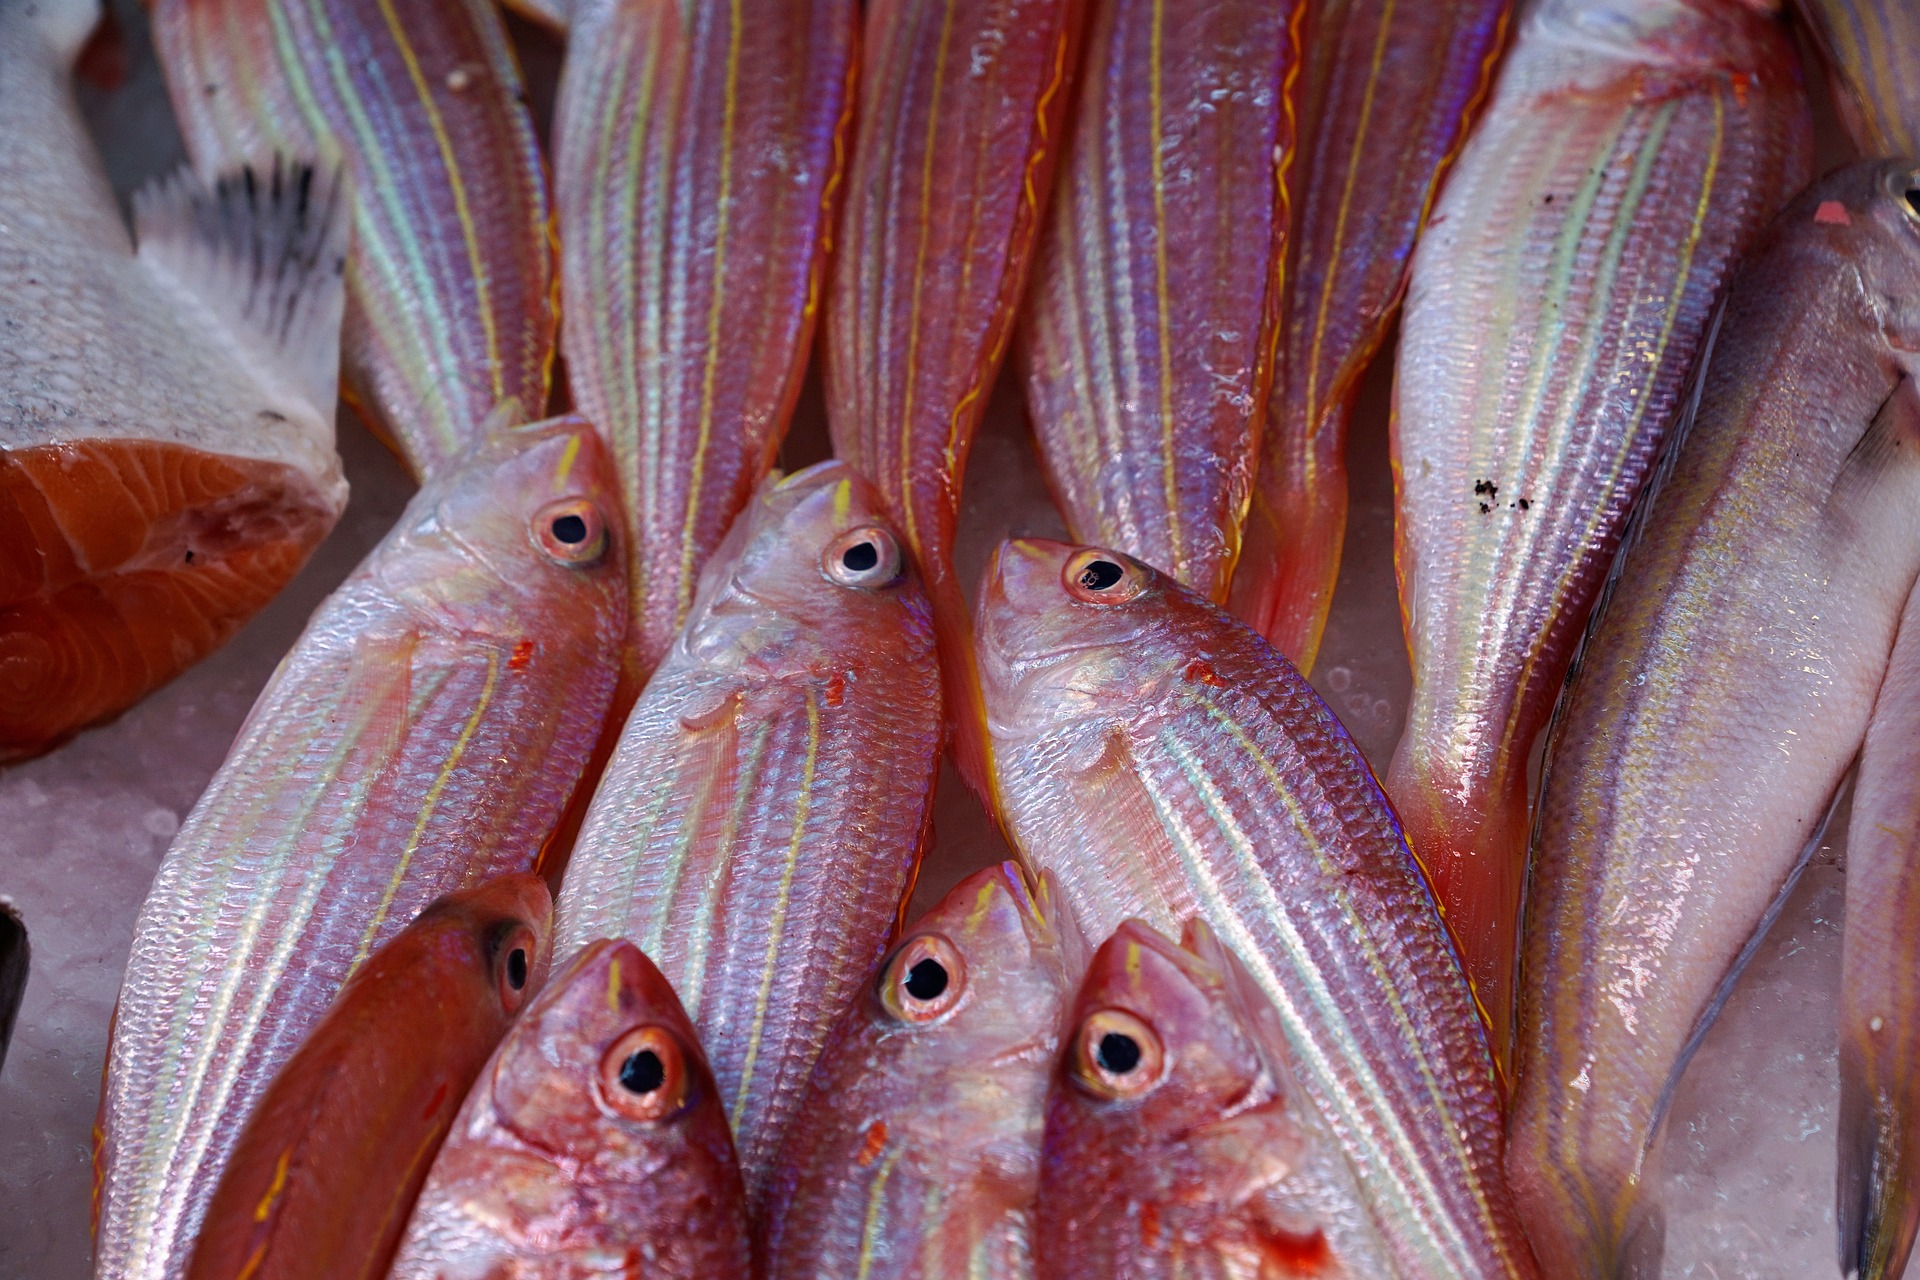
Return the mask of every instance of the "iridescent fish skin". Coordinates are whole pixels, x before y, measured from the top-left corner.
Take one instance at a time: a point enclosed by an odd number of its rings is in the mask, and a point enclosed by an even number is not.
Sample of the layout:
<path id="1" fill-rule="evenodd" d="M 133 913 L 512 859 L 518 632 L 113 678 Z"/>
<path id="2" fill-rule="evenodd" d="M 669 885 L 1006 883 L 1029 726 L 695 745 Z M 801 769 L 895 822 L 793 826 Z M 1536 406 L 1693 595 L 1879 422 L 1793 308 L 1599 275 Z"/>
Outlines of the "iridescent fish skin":
<path id="1" fill-rule="evenodd" d="M 857 1274 L 871 1280 L 1021 1280 L 1032 1275 L 1030 1240 L 1046 1088 L 1058 1047 L 1063 1009 L 1085 960 L 1079 940 L 1045 880 L 1034 891 L 1017 864 L 1010 862 L 969 875 L 908 930 L 879 969 L 872 989 L 844 1015 L 822 1053 L 795 1121 L 786 1134 L 763 1222 L 768 1280 L 833 1280 Z"/>
<path id="2" fill-rule="evenodd" d="M 277 1074 L 248 1116 L 208 1209 L 187 1272 L 189 1280 L 377 1280 L 386 1275 L 413 1201 L 465 1095 L 519 1010 L 546 974 L 551 898 L 539 876 L 521 872 L 437 900 L 368 959 Z"/>
<path id="3" fill-rule="evenodd" d="M 1831 74 L 1834 100 L 1847 132 L 1861 150 L 1869 156 L 1920 155 L 1920 63 L 1914 51 L 1920 48 L 1920 10 L 1908 0 L 1798 0 L 1798 7 L 1813 32 Z"/>
<path id="4" fill-rule="evenodd" d="M 563 340 L 576 409 L 599 426 L 617 462 L 632 547 L 632 611 L 620 709 L 625 710 L 672 643 L 691 604 L 700 569 L 773 461 L 801 386 L 824 269 L 829 214 L 850 126 L 856 14 L 853 0 L 751 0 L 690 4 L 680 0 L 577 0 L 570 21 L 569 50 L 555 112 L 555 180 L 567 319 Z"/>
<path id="5" fill-rule="evenodd" d="M 1545 0 L 1523 21 L 1485 117 L 1454 170 L 1413 259 L 1395 390 L 1396 562 L 1413 673 L 1413 698 L 1386 785 L 1461 949 L 1503 1059 L 1510 1040 L 1518 915 L 1528 833 L 1528 762 L 1620 537 L 1627 512 L 1675 418 L 1714 303 L 1740 253 L 1809 173 L 1810 123 L 1795 52 L 1776 5 L 1756 0 Z"/>
<path id="6" fill-rule="evenodd" d="M 1286 176 L 1293 157 L 1292 93 L 1305 0 L 1233 0 L 1188 7 L 1157 0 L 1099 0 L 1089 21 L 1074 118 L 1035 262 L 1029 305 L 1018 343 L 1030 414 L 1053 492 L 1075 539 L 1123 548 L 1216 600 L 1225 598 L 1250 493 L 1270 372 L 1280 253 L 1287 234 Z"/>
<path id="7" fill-rule="evenodd" d="M 694 1030 L 667 980 L 633 944 L 601 939 L 583 949 L 526 1009 L 478 1077 L 428 1175 L 390 1275 L 395 1280 L 493 1276 L 530 1280 L 578 1280 L 641 1274 L 653 1280 L 748 1280 L 750 1257 L 744 1190 L 724 1109 Z"/>
<path id="8" fill-rule="evenodd" d="M 343 349 L 347 386 L 355 402 L 421 478 L 449 464 L 480 439 L 497 406 L 514 400 L 523 418 L 542 417 L 547 401 L 557 319 L 546 182 L 519 74 L 500 19 L 490 0 L 153 0 L 152 33 L 188 151 L 202 175 L 272 152 L 337 157 L 348 169 L 356 197 Z"/>
<path id="9" fill-rule="evenodd" d="M 823 1042 L 886 947 L 919 862 L 941 737 L 941 709 L 929 605 L 876 492 L 847 465 L 833 461 L 764 483 L 705 569 L 687 625 L 632 711 L 573 850 L 557 912 L 562 953 L 600 936 L 633 938 L 672 982 L 706 1045 L 739 1150 L 751 1204 L 764 1192 L 779 1142 Z"/>
<path id="10" fill-rule="evenodd" d="M 1506 32 L 1512 0 L 1327 0 L 1316 5 L 1299 94 L 1300 143 L 1289 181 L 1291 215 L 1277 356 L 1231 607 L 1306 673 L 1312 671 L 1339 570 L 1347 513 L 1346 434 L 1361 377 L 1385 339 L 1403 290 L 1409 259 L 1439 187 L 1485 98 Z"/>
<path id="11" fill-rule="evenodd" d="M 1642 1192 L 1657 1172 L 1661 1125 L 1673 1086 L 1757 936 L 1779 907 L 1860 744 L 1920 561 L 1920 402 L 1912 382 L 1920 361 L 1920 186 L 1905 163 L 1855 166 L 1824 178 L 1789 206 L 1744 261 L 1730 288 L 1692 411 L 1614 575 L 1550 734 L 1529 885 L 1508 1168 L 1541 1257 L 1555 1276 L 1610 1276 L 1658 1264 L 1662 1222 Z"/>
<path id="12" fill-rule="evenodd" d="M 1278 1013 L 1301 1086 L 1345 1158 L 1318 1170 L 1316 1197 L 1335 1261 L 1359 1275 L 1399 1272 L 1426 1277 L 1536 1274 L 1504 1185 L 1499 1100 L 1483 1028 L 1428 888 L 1361 753 L 1305 680 L 1253 631 L 1161 574 L 1118 553 L 1024 538 L 1004 543 L 982 589 L 980 666 L 993 740 L 999 817 L 1028 866 L 1054 874 L 1084 936 L 1100 937 L 1135 917 L 1167 932 L 1200 915 L 1243 960 Z"/>
<path id="13" fill-rule="evenodd" d="M 1085 0 L 873 0 L 866 8 L 855 141 L 828 290 L 823 374 L 834 452 L 877 484 L 912 553 L 934 607 L 940 635 L 940 665 L 958 766 L 976 789 L 984 789 L 988 772 L 967 602 L 951 561 L 961 486 L 972 439 L 1011 335 L 1060 142 Z"/>
<path id="14" fill-rule="evenodd" d="M 1352 1271 L 1332 1258 L 1326 1233 L 1295 1187 L 1314 1147 L 1327 1143 L 1294 1091 L 1274 1010 L 1244 969 L 1201 920 L 1190 920 L 1179 946 L 1139 921 L 1125 921 L 1097 951 L 1072 1003 L 1065 1048 L 1047 1095 L 1043 1163 L 1034 1234 L 1036 1280 L 1230 1280 L 1382 1274 Z"/>
<path id="15" fill-rule="evenodd" d="M 336 176 L 277 161 L 208 189 L 186 176 L 159 183 L 136 196 L 137 253 L 73 98 L 67 72 L 100 12 L 93 0 L 39 0 L 0 7 L 0 320 L 0 608 L 0 761 L 42 752 L 88 724 L 116 714 L 226 641 L 295 574 L 338 517 L 346 498 L 333 429 L 348 217 Z M 270 255 L 281 270 L 262 281 L 255 255 Z"/>
<path id="16" fill-rule="evenodd" d="M 178 1277 L 243 1115 L 369 953 L 441 893 L 532 866 L 577 786 L 613 692 L 626 607 L 614 476 L 591 427 L 576 418 L 500 431 L 422 488 L 389 536 L 321 608 L 260 697 L 225 761 L 173 842 L 140 915 L 118 1008 L 105 1094 L 97 1268 L 117 1280 Z"/>
<path id="17" fill-rule="evenodd" d="M 1884 681 L 1879 689 L 1860 755 L 1847 842 L 1839 1048 L 1840 1102 L 1836 1212 L 1842 1274 L 1869 1280 L 1895 1280 L 1905 1274 L 1920 1220 L 1914 1153 L 1920 1150 L 1920 875 L 1920 652 L 1920 591 L 1907 599 Z"/>

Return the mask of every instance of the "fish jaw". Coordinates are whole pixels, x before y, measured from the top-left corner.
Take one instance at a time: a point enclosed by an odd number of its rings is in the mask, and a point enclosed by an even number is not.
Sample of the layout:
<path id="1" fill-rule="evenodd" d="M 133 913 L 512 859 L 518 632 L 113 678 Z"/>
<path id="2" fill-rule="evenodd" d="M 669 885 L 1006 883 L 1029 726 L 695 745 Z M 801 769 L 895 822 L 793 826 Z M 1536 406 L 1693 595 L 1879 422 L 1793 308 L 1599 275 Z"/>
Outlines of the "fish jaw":
<path id="1" fill-rule="evenodd" d="M 984 795 L 989 773 L 967 602 L 951 560 L 961 489 L 971 444 L 1013 328 L 1058 154 L 1085 6 L 1084 0 L 881 0 L 867 8 L 853 152 L 827 294 L 823 376 L 834 452 L 867 475 L 881 491 L 916 561 L 935 611 L 943 687 L 956 764 L 971 786 Z"/>
<path id="2" fill-rule="evenodd" d="M 834 200 L 841 183 L 851 119 L 856 12 L 853 0 L 743 0 L 730 5 L 685 6 L 673 0 L 608 0 L 578 6 L 556 114 L 555 173 L 564 286 L 577 308 L 563 336 L 576 403 L 602 429 L 619 463 L 634 563 L 631 640 L 619 709 L 625 710 L 678 634 L 693 600 L 699 571 L 770 467 L 797 398 L 817 311 Z"/>
<path id="3" fill-rule="evenodd" d="M 882 962 L 872 991 L 844 1015 L 809 1079 L 808 1100 L 786 1137 L 762 1224 L 770 1278 L 865 1273 L 874 1280 L 971 1274 L 1013 1280 L 1027 1273 L 1032 1205 L 1037 1190 L 1044 1095 L 1059 1037 L 1060 1015 L 1084 953 L 1046 883 L 1032 888 L 1016 864 L 1009 863 L 970 875 L 909 929 Z M 945 986 L 925 1001 L 905 981 L 930 959 L 945 977 Z"/>
<path id="4" fill-rule="evenodd" d="M 1680 1072 L 1814 842 L 1862 738 L 1920 557 L 1909 515 L 1920 491 L 1910 440 L 1920 437 L 1920 402 L 1912 392 L 1912 325 L 1920 295 L 1920 220 L 1903 199 L 1910 169 L 1903 164 L 1854 166 L 1826 177 L 1782 211 L 1733 280 L 1690 423 L 1625 558 L 1566 695 L 1549 744 L 1530 874 L 1508 1168 L 1537 1248 L 1555 1274 L 1604 1275 L 1623 1258 L 1659 1250 L 1659 1211 L 1642 1194 L 1659 1163 L 1665 1107 Z"/>
<path id="5" fill-rule="evenodd" d="M 1506 60 L 1485 117 L 1453 171 L 1413 259 L 1395 388 L 1396 540 L 1414 688 L 1388 787 L 1434 880 L 1503 1053 L 1510 1033 L 1515 930 L 1525 858 L 1527 766 L 1624 529 L 1627 515 L 1680 411 L 1716 299 L 1740 254 L 1809 171 L 1809 115 L 1793 44 L 1776 16 L 1739 6 L 1698 6 L 1678 0 L 1613 0 L 1590 7 L 1554 2 L 1531 12 Z"/>
<path id="6" fill-rule="evenodd" d="M 1240 548 L 1240 527 L 1251 491 L 1270 367 L 1279 261 L 1287 236 L 1286 178 L 1293 161 L 1292 96 L 1305 4 L 1230 3 L 1183 15 L 1146 0 L 1097 6 L 1079 74 L 1078 103 L 1038 251 L 1019 349 L 1037 440 L 1053 491 L 1076 540 L 1125 549 L 1216 600 L 1223 598 Z"/>
<path id="7" fill-rule="evenodd" d="M 1292 211 L 1279 346 L 1241 560 L 1232 585 L 1231 607 L 1304 671 L 1312 671 L 1339 570 L 1348 504 L 1344 441 L 1362 375 L 1388 334 L 1417 235 L 1487 93 L 1506 33 L 1513 0 L 1444 0 L 1408 6 L 1392 0 L 1358 0 L 1317 18 L 1300 90 L 1301 157 L 1292 169 Z"/>
<path id="8" fill-rule="evenodd" d="M 665 978 L 633 944 L 602 939 L 583 948 L 549 984 L 504 1040 L 474 1086 L 426 1182 L 392 1274 L 405 1280 L 519 1268 L 542 1274 L 616 1270 L 645 1254 L 651 1274 L 678 1280 L 729 1280 L 749 1274 L 744 1195 L 725 1117 L 696 1035 Z M 630 1117 L 611 1102 L 605 1066 L 629 1038 L 642 1031 L 667 1039 L 642 1041 L 661 1064 L 660 1086 L 683 1095 L 665 1114 Z"/>
<path id="9" fill-rule="evenodd" d="M 520 76 L 498 13 L 483 0 L 340 0 L 312 6 L 278 0 L 163 0 L 153 5 L 153 38 L 189 154 L 203 176 L 273 153 L 335 157 L 349 169 L 356 197 L 342 353 L 350 398 L 420 478 L 446 467 L 483 435 L 496 408 L 511 401 L 523 420 L 542 417 L 546 410 L 557 319 L 546 182 Z"/>

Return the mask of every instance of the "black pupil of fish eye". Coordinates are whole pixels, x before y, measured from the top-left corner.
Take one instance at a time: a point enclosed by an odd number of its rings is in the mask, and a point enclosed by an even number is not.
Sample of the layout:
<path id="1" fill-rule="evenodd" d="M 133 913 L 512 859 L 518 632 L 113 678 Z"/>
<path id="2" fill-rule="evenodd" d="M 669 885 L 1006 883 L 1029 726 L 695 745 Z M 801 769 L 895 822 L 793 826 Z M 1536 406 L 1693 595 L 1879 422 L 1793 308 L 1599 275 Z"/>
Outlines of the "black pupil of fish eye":
<path id="1" fill-rule="evenodd" d="M 588 535 L 587 523 L 582 516 L 570 513 L 555 517 L 550 528 L 557 542 L 571 546 L 584 542 Z"/>
<path id="2" fill-rule="evenodd" d="M 844 567 L 850 571 L 858 573 L 872 570 L 879 564 L 880 556 L 877 546 L 871 541 L 862 540 L 845 549 L 841 557 Z"/>
<path id="3" fill-rule="evenodd" d="M 659 1056 L 653 1050 L 641 1050 L 628 1056 L 622 1064 L 619 1077 L 622 1086 L 630 1092 L 641 1095 L 653 1093 L 662 1087 L 665 1082 L 665 1068 Z"/>
<path id="4" fill-rule="evenodd" d="M 1137 1067 L 1141 1058 L 1140 1045 L 1132 1038 L 1122 1033 L 1110 1032 L 1102 1036 L 1096 1050 L 1096 1061 L 1102 1069 L 1116 1075 L 1127 1075 Z"/>
<path id="5" fill-rule="evenodd" d="M 1078 576 L 1078 582 L 1084 588 L 1091 591 L 1105 591 L 1119 583 L 1124 575 L 1120 565 L 1108 560 L 1093 560 L 1086 565 Z"/>
<path id="6" fill-rule="evenodd" d="M 523 948 L 514 948 L 507 957 L 506 974 L 509 985 L 516 991 L 524 989 L 529 975 L 529 967 L 527 953 Z"/>
<path id="7" fill-rule="evenodd" d="M 1904 193 L 1906 201 L 1915 214 L 1920 215 L 1920 186 L 1909 186 Z"/>
<path id="8" fill-rule="evenodd" d="M 949 975 L 944 966 L 936 959 L 925 958 L 913 965 L 908 974 L 904 985 L 908 994 L 918 1001 L 930 1001 L 939 997 L 949 986 Z"/>

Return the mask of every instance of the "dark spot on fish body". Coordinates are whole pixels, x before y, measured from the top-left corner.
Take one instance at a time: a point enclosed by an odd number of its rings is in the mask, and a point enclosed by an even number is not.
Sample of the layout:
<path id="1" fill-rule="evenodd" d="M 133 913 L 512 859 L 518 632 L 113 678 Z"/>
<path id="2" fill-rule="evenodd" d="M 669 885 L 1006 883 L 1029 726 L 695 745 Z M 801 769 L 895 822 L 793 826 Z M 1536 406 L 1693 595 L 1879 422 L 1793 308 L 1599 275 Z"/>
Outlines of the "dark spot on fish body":
<path id="1" fill-rule="evenodd" d="M 929 1001 L 937 998 L 944 992 L 949 984 L 949 976 L 945 968 L 935 958 L 929 957 L 921 960 L 912 967 L 904 984 L 908 993 L 918 1000 Z"/>
<path id="2" fill-rule="evenodd" d="M 184 560 L 186 564 L 190 565 L 194 563 L 195 556 L 192 549 L 188 548 L 184 554 Z"/>
<path id="3" fill-rule="evenodd" d="M 1478 504 L 1479 510 L 1482 514 L 1490 513 L 1492 507 L 1486 502 L 1483 501 Z"/>
<path id="4" fill-rule="evenodd" d="M 285 415 L 270 409 L 259 410 L 257 416 L 263 421 L 273 423 L 284 423 L 288 421 Z"/>
<path id="5" fill-rule="evenodd" d="M 1518 500 L 1517 505 L 1520 510 L 1525 511 L 1530 510 L 1530 499 L 1523 497 Z"/>
<path id="6" fill-rule="evenodd" d="M 1102 1036 L 1098 1046 L 1096 1060 L 1102 1068 L 1118 1075 L 1125 1075 L 1133 1071 L 1138 1065 L 1142 1056 L 1139 1044 L 1128 1036 L 1114 1031 Z"/>
<path id="7" fill-rule="evenodd" d="M 642 1050 L 627 1057 L 622 1064 L 619 1077 L 621 1085 L 630 1092 L 640 1096 L 656 1092 L 664 1085 L 666 1076 L 664 1065 L 658 1055 L 651 1050 Z"/>
<path id="8" fill-rule="evenodd" d="M 1544 198 L 1543 203 L 1550 206 L 1554 200 L 1554 195 L 1551 193 L 1547 193 Z"/>

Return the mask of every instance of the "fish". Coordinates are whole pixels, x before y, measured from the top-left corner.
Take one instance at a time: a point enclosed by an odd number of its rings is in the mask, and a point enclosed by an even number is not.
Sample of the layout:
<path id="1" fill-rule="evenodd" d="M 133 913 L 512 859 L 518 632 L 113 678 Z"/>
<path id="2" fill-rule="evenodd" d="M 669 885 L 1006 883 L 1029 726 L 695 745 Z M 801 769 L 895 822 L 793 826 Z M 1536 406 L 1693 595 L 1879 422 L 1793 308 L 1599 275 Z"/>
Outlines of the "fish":
<path id="1" fill-rule="evenodd" d="M 1847 134 L 1861 151 L 1870 156 L 1920 155 L 1920 69 L 1911 52 L 1920 42 L 1920 12 L 1904 0 L 1798 0 L 1798 7 L 1829 69 L 1834 103 Z"/>
<path id="2" fill-rule="evenodd" d="M 1388 336 L 1402 294 L 1411 253 L 1442 183 L 1485 101 L 1508 29 L 1513 0 L 1322 0 L 1312 15 L 1313 31 L 1298 90 L 1299 141 L 1289 177 L 1291 216 L 1272 383 L 1229 605 L 1305 673 L 1314 669 L 1341 561 L 1347 512 L 1346 437 L 1362 376 Z"/>
<path id="3" fill-rule="evenodd" d="M 295 1280 L 377 1280 L 385 1275 L 419 1189 L 467 1091 L 517 1014 L 545 977 L 552 900 L 542 878 L 519 872 L 440 898 L 370 956 L 277 1074 L 248 1116 L 207 1211 L 187 1272 L 189 1280 Z"/>
<path id="4" fill-rule="evenodd" d="M 19 909 L 9 900 L 0 897 L 0 1068 L 3 1066 L 29 977 L 31 952 L 29 935 Z"/>
<path id="5" fill-rule="evenodd" d="M 1202 920 L 1189 920 L 1177 945 L 1137 919 L 1123 922 L 1096 952 L 1072 1002 L 1066 1046 L 1046 1097 L 1043 1160 L 1034 1235 L 1034 1280 L 1327 1276 L 1356 1274 L 1335 1262 L 1311 1195 L 1301 1195 L 1301 1172 L 1327 1137 L 1302 1116 L 1274 1010 L 1244 969 Z"/>
<path id="6" fill-rule="evenodd" d="M 554 160 L 563 290 L 570 306 L 562 341 L 576 410 L 598 425 L 616 460 L 627 519 L 632 607 L 620 709 L 626 710 L 685 622 L 701 568 L 774 460 L 799 393 L 822 288 L 829 223 L 851 129 L 856 14 L 853 0 L 749 0 L 689 5 L 677 0 L 577 0 L 569 19 L 569 49 L 556 104 Z"/>
<path id="7" fill-rule="evenodd" d="M 827 286 L 822 378 L 834 455 L 860 470 L 879 488 L 932 600 L 940 637 L 940 666 L 956 762 L 972 788 L 984 792 L 988 773 L 966 595 L 952 561 L 962 483 L 971 444 L 1011 336 L 1059 152 L 1086 0 L 873 0 L 866 5 L 852 155 Z"/>
<path id="8" fill-rule="evenodd" d="M 1905 1274 L 1920 1221 L 1920 1205 L 1909 1155 L 1920 1141 L 1920 998 L 1913 976 L 1920 971 L 1920 887 L 1913 874 L 1920 819 L 1920 648 L 1920 592 L 1913 592 L 1903 608 L 1883 681 L 1875 698 L 1860 753 L 1847 841 L 1847 888 L 1843 930 L 1839 1051 L 1840 1102 L 1836 1204 L 1841 1274 L 1872 1280 L 1895 1280 Z"/>
<path id="9" fill-rule="evenodd" d="M 659 1280 L 746 1280 L 752 1273 L 743 1184 L 720 1096 L 694 1030 L 667 980 L 632 942 L 599 939 L 585 946 L 528 1005 L 477 1078 L 427 1176 L 390 1275 L 395 1280 L 435 1280 L 450 1276 L 512 1276 L 527 1280 L 571 1280 L 614 1275 L 642 1275 Z"/>
<path id="10" fill-rule="evenodd" d="M 1809 110 L 1792 40 L 1772 0 L 1545 0 L 1522 23 L 1483 120 L 1451 174 L 1413 258 L 1394 391 L 1395 560 L 1414 683 L 1405 728 L 1386 776 L 1387 790 L 1439 897 L 1504 1061 L 1510 1053 L 1519 906 L 1529 830 L 1529 762 L 1618 542 L 1627 513 L 1675 419 L 1713 308 L 1737 259 L 1810 172 Z"/>
<path id="11" fill-rule="evenodd" d="M 1002 544 L 981 588 L 979 666 L 994 748 L 996 813 L 1025 866 L 1054 876 L 1083 936 L 1105 938 L 1131 917 L 1168 933 L 1199 915 L 1242 960 L 1278 1014 L 1300 1087 L 1342 1157 L 1314 1175 L 1333 1259 L 1356 1275 L 1537 1276 L 1502 1176 L 1501 1100 L 1484 1030 L 1429 888 L 1370 769 L 1336 718 L 1293 666 L 1253 630 L 1158 571 L 1118 551 L 1017 538 Z"/>
<path id="12" fill-rule="evenodd" d="M 45 0 L 0 8 L 0 123 L 9 139 L 0 162 L 0 428 L 0 761 L 39 755 L 88 725 L 114 716 L 224 643 L 292 578 L 339 517 L 347 497 L 333 431 L 349 220 L 337 174 L 306 160 L 270 156 L 261 167 L 231 170 L 209 185 L 180 174 L 144 188 L 134 199 L 135 248 L 74 100 L 68 73 L 100 14 L 96 0 Z"/>
<path id="13" fill-rule="evenodd" d="M 867 993 L 842 1016 L 814 1069 L 795 1120 L 785 1135 L 762 1223 L 768 1280 L 809 1280 L 859 1275 L 871 1280 L 940 1280 L 960 1276 L 988 1280 L 1024 1280 L 1032 1275 L 1032 1210 L 1040 1179 L 1039 1156 L 1046 1088 L 1057 1053 L 1063 1009 L 1085 963 L 1084 951 L 1046 880 L 1031 885 L 1017 863 L 1005 862 L 968 875 L 905 933 L 879 968 Z"/>
<path id="14" fill-rule="evenodd" d="M 521 419 L 544 417 L 554 353 L 557 309 L 546 181 L 522 81 L 499 15 L 489 0 L 152 0 L 151 33 L 189 156 L 204 176 L 276 149 L 343 163 L 351 179 L 353 233 L 342 347 L 347 398 L 421 479 L 453 463 L 483 437 L 502 405 L 514 404 Z"/>
<path id="15" fill-rule="evenodd" d="M 765 481 L 705 568 L 687 624 L 632 710 L 584 821 L 558 898 L 556 931 L 563 953 L 603 936 L 635 940 L 672 983 L 705 1044 L 735 1136 L 751 1208 L 760 1203 L 779 1143 L 823 1042 L 892 938 L 926 838 L 941 737 L 941 703 L 929 604 L 877 492 L 845 463 L 829 462 Z"/>
<path id="16" fill-rule="evenodd" d="M 242 1118 L 353 973 L 407 921 L 440 895 L 504 874 L 532 869 L 578 787 L 615 689 L 626 601 L 616 478 L 591 426 L 575 417 L 495 430 L 458 465 L 429 478 L 384 540 L 321 607 L 262 692 L 225 759 L 170 846 L 138 917 L 111 1042 L 103 1108 L 96 1267 L 117 1280 L 169 1280 L 180 1275 Z"/>
<path id="17" fill-rule="evenodd" d="M 1920 396 L 1920 175 L 1905 162 L 1847 167 L 1817 182 L 1782 212 L 1735 273 L 1688 412 L 1640 508 L 1549 733 L 1529 880 L 1508 1169 L 1537 1250 L 1554 1276 L 1656 1275 L 1664 1223 L 1645 1191 L 1659 1172 L 1662 1127 L 1676 1081 L 1819 838 L 1838 787 L 1859 750 L 1920 563 Z"/>
<path id="18" fill-rule="evenodd" d="M 1051 488 L 1073 538 L 1127 550 L 1216 601 L 1225 597 L 1250 496 L 1267 391 L 1290 206 L 1287 181 L 1294 154 L 1293 92 L 1307 2 L 1232 0 L 1169 12 L 1163 0 L 1098 0 L 1091 8 L 1072 124 L 1032 270 L 1029 299 L 1016 344 L 1032 423 Z"/>

